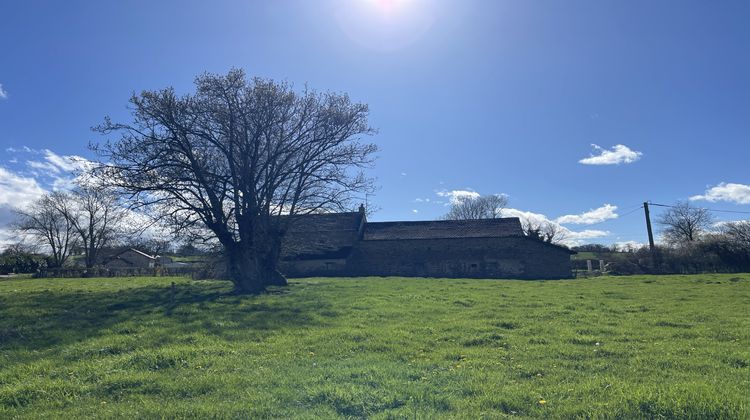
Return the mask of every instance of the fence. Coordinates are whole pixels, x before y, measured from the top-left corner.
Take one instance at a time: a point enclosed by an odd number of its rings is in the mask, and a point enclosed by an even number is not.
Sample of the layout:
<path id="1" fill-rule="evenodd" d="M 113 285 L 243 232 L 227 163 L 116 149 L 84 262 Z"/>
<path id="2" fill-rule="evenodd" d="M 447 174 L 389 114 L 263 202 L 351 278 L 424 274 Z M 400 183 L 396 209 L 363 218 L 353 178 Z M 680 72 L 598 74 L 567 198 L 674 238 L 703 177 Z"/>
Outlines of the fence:
<path id="1" fill-rule="evenodd" d="M 574 276 L 575 278 L 599 276 L 609 274 L 608 264 L 603 260 L 594 260 L 589 259 L 585 260 L 572 260 L 571 263 Z"/>
<path id="2" fill-rule="evenodd" d="M 147 276 L 194 276 L 202 269 L 199 267 L 168 267 L 143 268 L 139 267 L 119 268 L 113 268 L 95 267 L 93 268 L 58 268 L 54 269 L 50 268 L 38 271 L 34 276 L 40 278 L 46 277 L 55 278 L 70 278 L 93 277 L 124 277 Z"/>

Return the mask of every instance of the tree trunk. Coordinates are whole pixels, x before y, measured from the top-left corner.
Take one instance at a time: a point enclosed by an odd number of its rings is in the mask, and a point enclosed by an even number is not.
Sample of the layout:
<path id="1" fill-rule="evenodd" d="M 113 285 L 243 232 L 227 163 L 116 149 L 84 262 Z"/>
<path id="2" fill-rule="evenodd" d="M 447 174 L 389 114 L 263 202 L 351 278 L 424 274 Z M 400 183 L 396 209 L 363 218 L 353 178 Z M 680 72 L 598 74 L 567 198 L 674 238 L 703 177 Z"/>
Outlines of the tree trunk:
<path id="1" fill-rule="evenodd" d="M 287 279 L 278 271 L 278 264 L 281 254 L 281 245 L 283 234 L 277 230 L 274 229 L 273 236 L 268 238 L 265 242 L 267 247 L 257 259 L 260 273 L 264 280 L 264 284 L 268 286 L 272 285 L 277 286 L 287 286 Z"/>
<path id="2" fill-rule="evenodd" d="M 286 280 L 282 274 L 276 269 L 275 261 L 262 261 L 253 254 L 252 250 L 243 249 L 239 244 L 237 246 L 226 250 L 228 269 L 228 273 L 235 287 L 235 292 L 245 294 L 253 294 L 263 292 L 267 287 L 272 285 L 283 286 L 287 284 Z"/>
<path id="3" fill-rule="evenodd" d="M 276 267 L 276 261 L 267 261 L 258 264 L 259 270 L 258 269 L 259 274 L 263 280 L 263 284 L 266 286 L 285 286 L 288 284 L 286 278 L 280 273 Z"/>
<path id="4" fill-rule="evenodd" d="M 243 250 L 239 245 L 233 248 L 226 249 L 227 267 L 229 276 L 235 287 L 235 292 L 240 293 L 257 293 L 262 292 L 265 288 L 260 279 L 257 275 L 254 262 L 251 253 Z"/>

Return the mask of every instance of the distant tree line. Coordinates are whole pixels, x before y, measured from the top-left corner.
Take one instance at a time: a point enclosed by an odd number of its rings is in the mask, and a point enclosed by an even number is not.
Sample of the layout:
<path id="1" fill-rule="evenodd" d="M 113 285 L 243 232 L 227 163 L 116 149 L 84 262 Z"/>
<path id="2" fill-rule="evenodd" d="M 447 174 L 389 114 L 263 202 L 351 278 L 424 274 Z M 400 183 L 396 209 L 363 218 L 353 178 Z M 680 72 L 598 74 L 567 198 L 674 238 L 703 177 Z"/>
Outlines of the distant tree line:
<path id="1" fill-rule="evenodd" d="M 657 223 L 660 227 L 664 244 L 657 248 L 653 259 L 654 269 L 659 272 L 680 273 L 719 272 L 731 272 L 750 271 L 750 221 L 738 221 L 717 223 L 708 209 L 693 206 L 688 202 L 679 202 L 672 206 L 657 219 Z"/>
<path id="2" fill-rule="evenodd" d="M 594 252 L 607 261 L 609 271 L 614 274 L 638 274 L 651 273 L 658 274 L 718 272 L 750 272 L 750 221 L 737 221 L 717 223 L 708 210 L 694 206 L 687 202 L 677 202 L 655 220 L 660 230 L 662 240 L 652 252 L 647 246 L 622 248 L 597 244 L 582 245 L 572 249 L 581 252 Z"/>
<path id="3" fill-rule="evenodd" d="M 33 273 L 47 268 L 47 256 L 37 253 L 32 250 L 18 244 L 14 244 L 4 249 L 0 255 L 0 275 L 4 275 L 12 273 Z"/>

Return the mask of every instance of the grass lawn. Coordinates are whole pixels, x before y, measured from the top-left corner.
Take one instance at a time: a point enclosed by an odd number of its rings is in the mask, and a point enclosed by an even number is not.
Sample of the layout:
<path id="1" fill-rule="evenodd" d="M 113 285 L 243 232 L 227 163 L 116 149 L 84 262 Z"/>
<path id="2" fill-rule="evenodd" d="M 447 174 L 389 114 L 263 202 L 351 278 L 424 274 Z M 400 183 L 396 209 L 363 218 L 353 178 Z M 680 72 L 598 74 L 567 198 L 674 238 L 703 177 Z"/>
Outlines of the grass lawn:
<path id="1" fill-rule="evenodd" d="M 56 279 L 0 279 L 0 418 L 170 417 L 364 417 L 385 418 L 612 417 L 750 418 L 750 274 L 726 275 L 606 277 L 558 281 L 452 280 L 384 278 L 294 280 L 290 286 L 261 296 L 228 296 L 229 283 L 171 278 Z M 176 300 L 171 304 L 169 283 L 177 282 Z"/>

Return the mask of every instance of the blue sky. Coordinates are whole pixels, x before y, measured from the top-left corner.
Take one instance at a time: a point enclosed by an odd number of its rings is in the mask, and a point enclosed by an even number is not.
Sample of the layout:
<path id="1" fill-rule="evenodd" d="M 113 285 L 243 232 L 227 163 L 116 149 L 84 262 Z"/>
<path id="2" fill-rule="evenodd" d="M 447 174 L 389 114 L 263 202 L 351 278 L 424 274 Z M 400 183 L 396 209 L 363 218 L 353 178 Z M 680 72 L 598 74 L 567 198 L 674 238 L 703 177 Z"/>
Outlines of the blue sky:
<path id="1" fill-rule="evenodd" d="M 370 218 L 377 221 L 433 219 L 443 215 L 452 196 L 459 194 L 508 194 L 512 214 L 561 222 L 575 242 L 646 242 L 642 211 L 635 210 L 645 199 L 664 204 L 692 198 L 697 206 L 750 212 L 750 24 L 750 4 L 746 1 L 519 1 L 353 0 L 283 1 L 263 2 L 131 1 L 2 2 L 0 15 L 0 224 L 9 219 L 9 209 L 44 191 L 65 186 L 68 156 L 93 157 L 86 145 L 101 138 L 89 130 L 108 114 L 116 120 L 128 120 L 127 101 L 131 92 L 173 86 L 180 92 L 191 91 L 193 78 L 201 72 L 225 72 L 233 67 L 245 68 L 246 73 L 347 94 L 371 107 L 371 124 L 380 131 L 372 139 L 381 149 L 373 172 L 381 190 L 370 200 L 381 209 Z M 739 213 L 716 213 L 718 219 L 744 218 Z"/>

